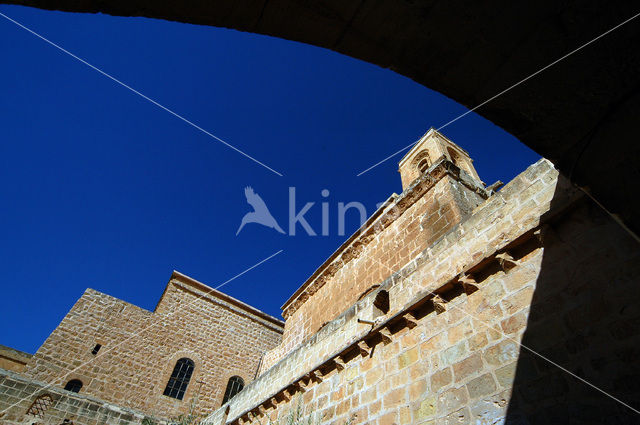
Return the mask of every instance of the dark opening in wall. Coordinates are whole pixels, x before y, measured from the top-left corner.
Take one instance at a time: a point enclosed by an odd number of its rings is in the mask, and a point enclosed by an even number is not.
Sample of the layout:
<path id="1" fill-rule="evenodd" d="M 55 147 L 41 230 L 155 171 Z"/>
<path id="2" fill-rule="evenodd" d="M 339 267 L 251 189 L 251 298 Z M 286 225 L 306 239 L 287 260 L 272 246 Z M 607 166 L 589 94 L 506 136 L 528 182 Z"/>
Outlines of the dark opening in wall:
<path id="1" fill-rule="evenodd" d="M 388 313 L 390 308 L 389 299 L 389 295 L 386 290 L 382 290 L 377 293 L 373 303 L 374 309 L 374 315 L 377 316 L 384 315 Z"/>
<path id="2" fill-rule="evenodd" d="M 228 383 L 223 399 L 222 404 L 224 404 L 236 395 L 242 390 L 244 386 L 244 382 L 242 378 L 238 376 L 234 376 L 229 379 Z"/>
<path id="3" fill-rule="evenodd" d="M 447 149 L 452 162 L 457 166 L 461 168 L 460 161 L 461 163 L 460 159 L 459 154 L 449 147 Z"/>
<path id="4" fill-rule="evenodd" d="M 64 388 L 65 390 L 77 393 L 79 393 L 80 389 L 82 388 L 83 384 L 80 380 L 76 379 L 74 379 L 67 382 Z"/>
<path id="5" fill-rule="evenodd" d="M 419 162 L 418 167 L 419 171 L 422 173 L 423 173 L 428 169 L 429 165 L 429 160 L 426 158 Z"/>
<path id="6" fill-rule="evenodd" d="M 181 400 L 183 399 L 185 393 L 193 372 L 195 366 L 194 361 L 188 358 L 182 358 L 177 361 L 163 394 L 167 396 Z"/>
<path id="7" fill-rule="evenodd" d="M 91 355 L 97 355 L 97 354 L 100 349 L 102 345 L 100 344 L 96 344 L 91 353 L 93 354 Z"/>

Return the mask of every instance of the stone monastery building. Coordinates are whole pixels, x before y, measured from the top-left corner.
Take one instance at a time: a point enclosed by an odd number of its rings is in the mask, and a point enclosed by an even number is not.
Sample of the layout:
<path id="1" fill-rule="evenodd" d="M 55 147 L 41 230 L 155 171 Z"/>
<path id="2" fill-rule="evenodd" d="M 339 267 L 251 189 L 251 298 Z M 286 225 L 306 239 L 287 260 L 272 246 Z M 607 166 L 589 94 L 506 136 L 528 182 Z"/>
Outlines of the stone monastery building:
<path id="1" fill-rule="evenodd" d="M 282 306 L 285 323 L 175 271 L 153 313 L 88 288 L 34 356 L 4 347 L 0 350 L 0 424 L 158 424 L 191 412 L 213 425 L 283 423 L 292 414 L 320 424 L 428 424 L 639 423 L 635 409 L 640 408 L 640 348 L 639 339 L 640 307 L 633 300 L 639 298 L 640 254 L 637 243 L 607 213 L 564 179 L 547 160 L 539 160 L 499 191 L 500 183 L 486 187 L 476 172 L 468 153 L 432 128 L 398 164 L 404 192 L 394 195 L 310 277 Z"/>

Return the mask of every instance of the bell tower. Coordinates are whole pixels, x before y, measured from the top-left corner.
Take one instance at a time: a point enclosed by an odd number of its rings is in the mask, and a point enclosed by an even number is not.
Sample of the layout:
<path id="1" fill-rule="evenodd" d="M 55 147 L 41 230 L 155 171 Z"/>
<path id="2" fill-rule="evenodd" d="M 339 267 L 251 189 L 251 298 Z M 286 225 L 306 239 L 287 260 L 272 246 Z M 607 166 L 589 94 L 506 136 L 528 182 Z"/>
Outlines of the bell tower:
<path id="1" fill-rule="evenodd" d="M 433 128 L 431 128 L 409 152 L 403 157 L 399 163 L 399 171 L 401 175 L 403 190 L 408 187 L 434 164 L 438 163 L 445 159 L 453 163 L 472 178 L 480 183 L 482 183 L 473 165 L 473 161 L 467 152 L 456 144 Z"/>

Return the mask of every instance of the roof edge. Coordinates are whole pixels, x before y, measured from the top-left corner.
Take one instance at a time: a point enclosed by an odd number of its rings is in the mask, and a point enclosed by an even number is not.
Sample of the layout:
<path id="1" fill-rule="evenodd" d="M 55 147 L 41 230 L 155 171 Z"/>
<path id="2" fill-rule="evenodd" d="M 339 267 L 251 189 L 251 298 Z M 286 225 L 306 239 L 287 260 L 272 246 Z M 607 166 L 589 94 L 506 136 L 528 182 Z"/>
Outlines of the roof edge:
<path id="1" fill-rule="evenodd" d="M 363 225 L 359 228 L 345 241 L 308 277 L 305 281 L 287 300 L 282 306 L 281 310 L 286 310 L 292 302 L 296 300 L 300 294 L 304 293 L 309 286 L 317 276 L 321 274 L 347 247 L 364 233 L 399 196 L 398 194 L 392 193 L 382 205 L 367 219 Z"/>
<path id="2" fill-rule="evenodd" d="M 419 145 L 430 135 L 435 134 L 443 138 L 454 146 L 459 149 L 469 157 L 469 152 L 454 142 L 445 135 L 433 127 L 431 127 L 428 131 L 416 141 L 409 151 L 402 157 L 398 163 L 399 168 L 410 158 L 413 153 L 419 149 Z"/>
<path id="3" fill-rule="evenodd" d="M 246 311 L 247 312 L 265 320 L 280 327 L 284 327 L 284 321 L 281 320 L 264 312 L 229 295 L 215 289 L 199 281 L 174 269 L 168 283 L 156 307 L 161 303 L 163 298 L 170 283 L 175 280 L 188 285 L 196 287 L 206 293 L 206 295 L 210 295 L 227 302 Z"/>
<path id="4" fill-rule="evenodd" d="M 0 353 L 5 352 L 7 352 L 19 357 L 26 359 L 24 360 L 29 360 L 34 355 L 25 351 L 19 350 L 15 348 L 3 345 L 0 344 Z"/>

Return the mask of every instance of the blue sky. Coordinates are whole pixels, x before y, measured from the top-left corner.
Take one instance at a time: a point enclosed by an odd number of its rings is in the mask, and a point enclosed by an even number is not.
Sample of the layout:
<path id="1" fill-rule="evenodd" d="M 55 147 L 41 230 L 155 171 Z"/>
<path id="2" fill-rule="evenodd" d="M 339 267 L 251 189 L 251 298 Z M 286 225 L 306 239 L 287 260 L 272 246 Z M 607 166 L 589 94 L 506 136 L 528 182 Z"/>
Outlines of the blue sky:
<path id="1" fill-rule="evenodd" d="M 467 110 L 451 100 L 393 72 L 321 48 L 237 31 L 147 19 L 64 13 L 1 5 L 0 11 L 284 174 L 279 177 L 0 17 L 0 202 L 0 264 L 4 275 L 0 343 L 34 353 L 88 286 L 148 309 L 154 308 L 174 268 L 214 287 L 281 249 L 282 253 L 225 286 L 222 291 L 280 318 L 280 306 L 347 237 L 337 235 L 337 202 L 361 201 L 370 213 L 393 192 L 401 193 L 396 157 L 358 178 L 356 174 L 420 137 L 430 126 L 438 127 Z M 499 179 L 507 182 L 539 157 L 497 126 L 472 113 L 443 130 L 444 134 L 469 151 L 483 180 L 489 185 Z M 320 201 L 330 202 L 330 236 L 309 236 L 299 227 L 295 238 L 252 223 L 235 235 L 243 215 L 251 210 L 244 197 L 244 186 L 252 186 L 286 230 L 289 187 L 296 187 L 297 203 L 316 202 L 305 217 L 318 233 L 321 226 Z M 347 236 L 357 229 L 356 213 L 347 216 Z M 330 190 L 327 199 L 320 196 L 322 189 Z"/>

